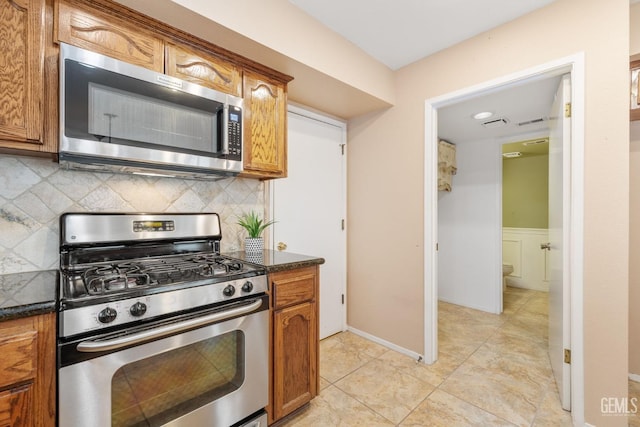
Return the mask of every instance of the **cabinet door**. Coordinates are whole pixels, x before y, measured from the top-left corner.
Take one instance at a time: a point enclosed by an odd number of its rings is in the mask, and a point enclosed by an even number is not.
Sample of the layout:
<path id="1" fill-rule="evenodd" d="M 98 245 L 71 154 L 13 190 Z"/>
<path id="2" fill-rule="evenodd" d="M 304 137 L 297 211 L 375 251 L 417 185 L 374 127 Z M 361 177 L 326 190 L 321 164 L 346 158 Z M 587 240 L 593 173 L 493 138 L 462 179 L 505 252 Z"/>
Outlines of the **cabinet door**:
<path id="1" fill-rule="evenodd" d="M 27 384 L 15 389 L 0 392 L 0 426 L 25 427 L 32 426 L 34 422 L 31 409 L 33 402 L 33 384 Z"/>
<path id="2" fill-rule="evenodd" d="M 274 419 L 279 419 L 310 401 L 316 395 L 317 383 L 317 347 L 315 303 L 307 302 L 274 312 L 274 366 L 273 370 L 274 392 L 273 405 Z"/>
<path id="3" fill-rule="evenodd" d="M 96 52 L 159 72 L 164 72 L 163 41 L 145 32 L 139 31 L 125 24 L 116 18 L 104 16 L 71 6 L 61 1 L 58 7 L 58 40 L 73 45 Z"/>
<path id="4" fill-rule="evenodd" d="M 44 66 L 45 0 L 0 0 L 0 140 L 29 143 L 41 143 L 43 138 Z M 20 146 L 2 143 L 2 145 L 12 148 L 24 148 Z M 38 146 L 30 149 L 39 150 Z"/>
<path id="5" fill-rule="evenodd" d="M 243 76 L 244 84 L 244 176 L 263 178 L 287 177 L 286 165 L 286 85 L 273 82 L 253 72 L 245 71 Z"/>
<path id="6" fill-rule="evenodd" d="M 25 426 L 34 427 L 54 426 L 56 417 L 55 394 L 56 385 L 55 380 L 56 376 L 55 355 L 56 350 L 55 339 L 55 312 L 0 322 L 0 402 L 0 426 Z"/>
<path id="7" fill-rule="evenodd" d="M 165 60 L 165 70 L 166 74 L 229 94 L 236 96 L 241 96 L 242 82 L 241 72 L 239 68 L 229 62 L 202 52 L 198 52 L 168 43 L 166 47 Z"/>

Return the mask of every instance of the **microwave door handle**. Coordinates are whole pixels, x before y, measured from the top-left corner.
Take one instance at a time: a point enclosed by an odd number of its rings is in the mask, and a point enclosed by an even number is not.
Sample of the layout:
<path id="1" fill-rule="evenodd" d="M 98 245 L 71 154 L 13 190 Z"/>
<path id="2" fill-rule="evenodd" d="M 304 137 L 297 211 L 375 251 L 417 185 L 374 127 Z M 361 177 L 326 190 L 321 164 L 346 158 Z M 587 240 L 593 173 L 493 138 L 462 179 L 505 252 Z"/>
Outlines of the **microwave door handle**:
<path id="1" fill-rule="evenodd" d="M 113 350 L 147 341 L 164 337 L 179 332 L 197 327 L 202 327 L 206 325 L 233 317 L 249 313 L 259 308 L 262 304 L 262 300 L 258 299 L 251 304 L 199 317 L 182 322 L 171 324 L 156 328 L 111 339 L 98 341 L 83 341 L 77 345 L 77 351 L 82 352 L 97 352 Z"/>
<path id="2" fill-rule="evenodd" d="M 222 150 L 221 154 L 228 155 L 229 153 L 229 133 L 228 122 L 229 108 L 228 104 L 224 104 L 223 110 L 222 121 Z"/>

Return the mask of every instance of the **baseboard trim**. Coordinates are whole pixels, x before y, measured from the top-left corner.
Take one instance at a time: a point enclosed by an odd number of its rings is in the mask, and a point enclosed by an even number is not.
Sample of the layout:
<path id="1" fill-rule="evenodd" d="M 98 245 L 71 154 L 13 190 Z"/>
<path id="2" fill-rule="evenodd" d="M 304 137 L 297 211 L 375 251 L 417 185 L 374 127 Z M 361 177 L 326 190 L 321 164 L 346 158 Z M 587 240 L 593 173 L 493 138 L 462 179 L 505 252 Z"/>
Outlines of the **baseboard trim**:
<path id="1" fill-rule="evenodd" d="M 629 379 L 636 382 L 640 382 L 640 374 L 635 374 L 629 373 Z"/>
<path id="2" fill-rule="evenodd" d="M 421 355 L 413 351 L 407 349 L 375 336 L 347 325 L 347 330 L 350 332 L 374 342 L 390 349 L 406 355 L 418 361 L 424 362 L 424 357 Z"/>

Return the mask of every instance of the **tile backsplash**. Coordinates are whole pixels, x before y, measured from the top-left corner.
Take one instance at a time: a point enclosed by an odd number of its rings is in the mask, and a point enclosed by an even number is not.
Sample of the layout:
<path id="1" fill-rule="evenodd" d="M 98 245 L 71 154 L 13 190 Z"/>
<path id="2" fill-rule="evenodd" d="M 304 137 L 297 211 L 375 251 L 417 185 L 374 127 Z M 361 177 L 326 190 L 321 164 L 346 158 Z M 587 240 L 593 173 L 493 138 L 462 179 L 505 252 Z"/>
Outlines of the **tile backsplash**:
<path id="1" fill-rule="evenodd" d="M 65 212 L 215 212 L 220 215 L 223 235 L 221 246 L 223 253 L 243 249 L 244 232 L 236 223 L 236 215 L 251 210 L 262 213 L 265 205 L 265 184 L 261 181 L 243 178 L 227 178 L 217 181 L 204 181 L 67 170 L 49 159 L 8 155 L 1 154 L 0 159 L 0 274 L 57 268 L 59 263 L 59 216 Z"/>

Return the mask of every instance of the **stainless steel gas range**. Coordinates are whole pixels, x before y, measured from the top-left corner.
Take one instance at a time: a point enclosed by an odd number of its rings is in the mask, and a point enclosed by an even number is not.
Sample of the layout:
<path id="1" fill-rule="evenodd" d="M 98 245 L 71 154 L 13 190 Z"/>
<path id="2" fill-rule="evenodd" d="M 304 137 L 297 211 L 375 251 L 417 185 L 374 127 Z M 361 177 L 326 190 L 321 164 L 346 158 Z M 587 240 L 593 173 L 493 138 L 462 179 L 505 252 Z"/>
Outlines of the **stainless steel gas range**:
<path id="1" fill-rule="evenodd" d="M 221 229 L 218 214 L 106 214 L 68 213 L 61 216 L 61 281 L 58 335 L 58 401 L 60 426 L 244 426 L 263 427 L 267 425 L 264 409 L 268 402 L 268 304 L 266 272 L 262 267 L 219 255 Z"/>

